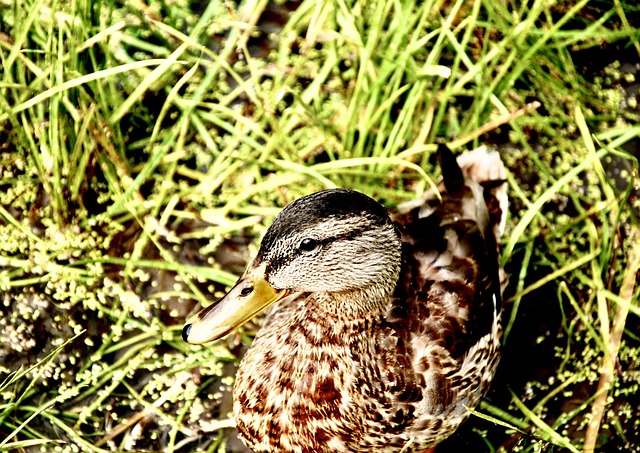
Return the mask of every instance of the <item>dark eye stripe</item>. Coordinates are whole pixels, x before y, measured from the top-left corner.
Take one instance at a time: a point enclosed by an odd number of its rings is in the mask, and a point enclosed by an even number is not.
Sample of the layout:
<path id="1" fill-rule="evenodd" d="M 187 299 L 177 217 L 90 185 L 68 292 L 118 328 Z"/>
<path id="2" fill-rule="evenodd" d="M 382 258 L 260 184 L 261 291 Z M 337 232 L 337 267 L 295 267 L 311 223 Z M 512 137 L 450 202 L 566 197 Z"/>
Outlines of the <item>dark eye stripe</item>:
<path id="1" fill-rule="evenodd" d="M 315 242 L 315 248 L 328 246 L 327 245 L 337 241 L 352 240 L 362 235 L 364 232 L 369 230 L 370 228 L 361 227 L 357 228 L 353 228 L 346 232 L 335 236 L 329 237 L 319 240 L 314 240 L 309 238 L 303 239 L 302 243 L 308 239 Z M 299 255 L 311 249 L 303 249 L 301 246 L 290 250 L 290 253 L 272 258 L 267 264 L 266 271 L 267 276 L 274 271 L 288 264 Z"/>
<path id="2" fill-rule="evenodd" d="M 360 236 L 370 228 L 359 227 L 361 228 L 353 228 L 344 233 L 319 240 L 315 240 L 310 238 L 303 239 L 302 243 L 308 239 L 315 242 L 315 246 L 311 249 L 304 249 L 301 242 L 300 247 L 291 250 L 291 253 L 271 259 L 267 265 L 266 273 L 268 274 L 274 270 L 287 265 L 297 256 L 305 252 L 313 249 L 313 248 L 324 247 L 336 241 L 347 241 L 352 240 Z"/>
<path id="3" fill-rule="evenodd" d="M 341 240 L 351 240 L 361 236 L 364 232 L 369 230 L 370 228 L 361 227 L 357 228 L 354 228 L 342 234 L 331 237 L 321 241 L 324 244 Z"/>

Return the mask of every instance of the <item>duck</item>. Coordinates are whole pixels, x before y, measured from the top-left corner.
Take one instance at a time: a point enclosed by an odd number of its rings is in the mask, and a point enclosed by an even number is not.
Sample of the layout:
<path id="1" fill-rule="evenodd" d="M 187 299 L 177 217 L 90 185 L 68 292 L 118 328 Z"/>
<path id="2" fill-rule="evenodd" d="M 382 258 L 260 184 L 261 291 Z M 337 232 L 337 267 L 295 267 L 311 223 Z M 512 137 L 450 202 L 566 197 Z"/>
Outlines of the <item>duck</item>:
<path id="1" fill-rule="evenodd" d="M 448 147 L 440 145 L 436 154 L 442 175 L 436 187 L 417 199 L 390 210 L 365 194 L 349 189 L 328 189 L 299 198 L 282 210 L 265 233 L 258 250 L 239 280 L 223 298 L 188 319 L 181 334 L 187 343 L 200 344 L 218 340 L 263 311 L 269 312 L 239 366 L 233 389 L 233 411 L 239 438 L 254 452 L 312 453 L 339 452 L 421 452 L 431 449 L 453 433 L 488 392 L 500 358 L 501 298 L 506 279 L 499 263 L 499 246 L 507 211 L 505 171 L 499 152 L 484 146 L 456 157 Z"/>

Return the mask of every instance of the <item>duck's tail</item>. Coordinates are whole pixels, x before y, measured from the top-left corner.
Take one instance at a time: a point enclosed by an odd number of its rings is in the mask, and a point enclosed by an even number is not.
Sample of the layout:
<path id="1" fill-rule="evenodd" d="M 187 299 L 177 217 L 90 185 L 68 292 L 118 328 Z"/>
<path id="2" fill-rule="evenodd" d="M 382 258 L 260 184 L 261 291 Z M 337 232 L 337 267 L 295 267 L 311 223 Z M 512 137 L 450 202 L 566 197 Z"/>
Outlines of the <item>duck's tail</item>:
<path id="1" fill-rule="evenodd" d="M 442 173 L 442 182 L 448 201 L 457 200 L 462 216 L 476 221 L 479 228 L 485 232 L 486 245 L 495 244 L 496 258 L 499 253 L 500 239 L 504 231 L 506 220 L 508 204 L 506 181 L 506 170 L 497 150 L 483 146 L 464 153 L 455 158 L 449 148 L 441 144 L 438 150 L 438 160 L 440 164 Z M 498 276 L 501 294 L 507 285 L 507 277 L 502 267 L 498 267 Z"/>
<path id="2" fill-rule="evenodd" d="M 426 218 L 438 211 L 440 217 L 444 223 L 454 222 L 461 218 L 471 220 L 476 223 L 481 230 L 492 235 L 497 247 L 505 228 L 508 204 L 506 181 L 506 170 L 497 150 L 483 146 L 463 153 L 456 158 L 446 145 L 439 145 L 437 155 L 442 173 L 442 178 L 437 185 L 440 195 L 433 191 L 427 191 L 421 198 L 403 203 L 396 208 L 400 216 L 417 211 L 417 218 Z M 398 214 L 394 218 L 399 219 Z"/>
<path id="3" fill-rule="evenodd" d="M 456 158 L 459 173 L 463 173 L 463 178 L 467 178 L 480 184 L 483 189 L 483 194 L 489 216 L 489 223 L 492 227 L 497 243 L 499 243 L 507 220 L 507 209 L 508 203 L 506 179 L 507 173 L 497 150 L 482 146 L 471 151 L 467 151 Z M 451 170 L 445 169 L 445 162 L 441 159 L 441 167 L 445 186 L 449 192 L 448 181 L 450 175 L 446 174 Z M 443 144 L 438 150 L 439 157 L 448 154 L 452 156 L 451 151 Z M 456 170 L 455 179 L 458 178 Z"/>

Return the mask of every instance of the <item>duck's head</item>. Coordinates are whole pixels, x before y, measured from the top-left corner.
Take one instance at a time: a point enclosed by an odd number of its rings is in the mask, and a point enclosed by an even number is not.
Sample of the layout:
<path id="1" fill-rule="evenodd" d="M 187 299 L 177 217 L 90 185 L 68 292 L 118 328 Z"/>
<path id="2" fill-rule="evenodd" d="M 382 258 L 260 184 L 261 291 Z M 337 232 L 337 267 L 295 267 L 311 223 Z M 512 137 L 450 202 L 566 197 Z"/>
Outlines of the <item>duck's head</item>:
<path id="1" fill-rule="evenodd" d="M 183 338 L 189 343 L 206 343 L 220 338 L 290 293 L 299 292 L 330 294 L 369 293 L 384 297 L 393 290 L 399 274 L 401 250 L 399 234 L 384 207 L 363 193 L 343 189 L 331 189 L 305 196 L 288 205 L 277 217 L 264 236 L 259 251 L 235 286 L 219 301 L 201 311 L 189 320 L 183 330 Z M 349 300 L 349 296 L 337 299 Z"/>

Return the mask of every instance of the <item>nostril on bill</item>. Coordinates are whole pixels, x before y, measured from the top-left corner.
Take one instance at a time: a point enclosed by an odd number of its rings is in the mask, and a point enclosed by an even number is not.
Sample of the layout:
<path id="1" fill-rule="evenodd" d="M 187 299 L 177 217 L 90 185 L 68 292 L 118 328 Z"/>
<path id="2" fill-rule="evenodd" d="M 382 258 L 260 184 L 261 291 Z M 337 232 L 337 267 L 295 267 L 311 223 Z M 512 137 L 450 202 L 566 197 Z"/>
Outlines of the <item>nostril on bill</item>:
<path id="1" fill-rule="evenodd" d="M 242 288 L 242 290 L 240 291 L 240 295 L 244 297 L 248 296 L 249 295 L 253 292 L 253 286 L 249 286 Z"/>

